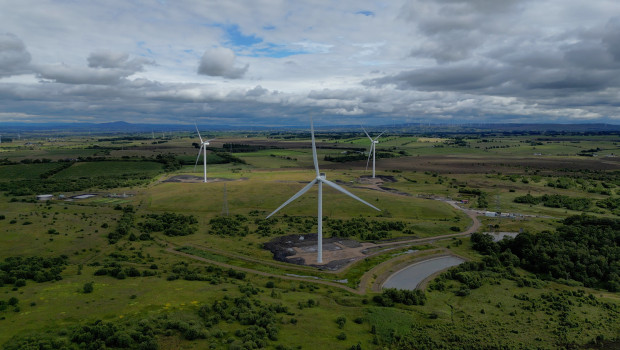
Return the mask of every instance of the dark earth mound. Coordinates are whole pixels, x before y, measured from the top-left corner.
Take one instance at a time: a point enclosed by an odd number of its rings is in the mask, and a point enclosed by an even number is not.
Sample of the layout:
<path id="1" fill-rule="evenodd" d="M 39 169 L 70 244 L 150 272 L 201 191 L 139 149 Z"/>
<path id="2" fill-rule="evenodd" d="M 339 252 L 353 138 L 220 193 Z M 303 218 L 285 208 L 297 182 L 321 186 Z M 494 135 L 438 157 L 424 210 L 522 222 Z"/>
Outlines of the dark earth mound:
<path id="1" fill-rule="evenodd" d="M 374 180 L 379 179 L 384 182 L 388 182 L 392 183 L 397 182 L 397 180 L 394 176 L 386 175 L 376 175 Z M 364 180 L 368 179 L 373 180 L 372 175 L 364 175 L 359 177 L 361 178 L 359 179 L 364 179 Z"/>
<path id="2" fill-rule="evenodd" d="M 288 258 L 297 254 L 294 248 L 300 249 L 305 252 L 316 252 L 317 248 L 317 234 L 295 234 L 275 238 L 268 242 L 264 243 L 264 248 L 272 252 L 275 260 L 301 265 L 311 266 L 326 270 L 337 270 L 350 263 L 352 259 L 335 260 L 325 264 L 319 265 L 311 264 L 307 264 L 303 258 Z M 359 242 L 352 240 L 347 240 L 336 237 L 323 239 L 323 251 L 328 251 L 341 250 L 342 248 L 333 243 L 337 243 L 349 248 L 354 248 L 362 246 Z"/>

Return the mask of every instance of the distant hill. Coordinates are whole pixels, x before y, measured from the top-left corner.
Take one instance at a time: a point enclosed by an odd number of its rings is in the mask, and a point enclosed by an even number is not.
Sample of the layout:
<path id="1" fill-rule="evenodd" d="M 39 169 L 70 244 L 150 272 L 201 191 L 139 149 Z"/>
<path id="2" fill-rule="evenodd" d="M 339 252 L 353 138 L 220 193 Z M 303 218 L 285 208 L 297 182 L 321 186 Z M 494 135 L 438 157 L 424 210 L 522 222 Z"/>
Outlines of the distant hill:
<path id="1" fill-rule="evenodd" d="M 620 125 L 610 124 L 535 124 L 531 123 L 525 124 L 448 124 L 408 123 L 406 124 L 396 124 L 373 126 L 368 126 L 368 129 L 377 130 L 386 130 L 390 132 L 517 132 L 567 132 L 576 133 L 599 132 L 620 132 Z M 65 132 L 122 133 L 154 133 L 159 134 L 163 132 L 191 132 L 195 128 L 193 124 L 136 124 L 123 121 L 114 121 L 105 123 L 19 123 L 15 122 L 5 123 L 0 123 L 0 130 L 5 134 L 32 131 L 41 132 L 45 131 L 56 132 Z M 206 129 L 214 131 L 273 131 L 306 130 L 308 127 L 298 126 L 284 126 L 274 127 L 248 126 L 244 127 L 223 125 L 199 125 L 200 129 Z M 317 130 L 328 131 L 356 131 L 360 129 L 360 125 L 341 125 L 337 126 L 317 125 Z"/>

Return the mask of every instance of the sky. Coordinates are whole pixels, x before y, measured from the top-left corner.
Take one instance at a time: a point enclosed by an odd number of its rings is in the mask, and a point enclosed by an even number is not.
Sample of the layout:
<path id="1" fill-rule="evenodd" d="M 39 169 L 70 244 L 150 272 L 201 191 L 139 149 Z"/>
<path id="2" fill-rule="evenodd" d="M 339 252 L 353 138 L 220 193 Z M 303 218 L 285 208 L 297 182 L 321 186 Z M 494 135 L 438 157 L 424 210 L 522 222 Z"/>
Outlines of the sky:
<path id="1" fill-rule="evenodd" d="M 289 126 L 306 124 L 311 116 L 321 125 L 380 125 L 400 123 L 620 123 L 620 0 L 355 0 L 329 1 L 229 0 L 121 0 L 91 1 L 69 0 L 0 0 L 0 122 L 96 122 L 167 123 L 242 126 Z"/>

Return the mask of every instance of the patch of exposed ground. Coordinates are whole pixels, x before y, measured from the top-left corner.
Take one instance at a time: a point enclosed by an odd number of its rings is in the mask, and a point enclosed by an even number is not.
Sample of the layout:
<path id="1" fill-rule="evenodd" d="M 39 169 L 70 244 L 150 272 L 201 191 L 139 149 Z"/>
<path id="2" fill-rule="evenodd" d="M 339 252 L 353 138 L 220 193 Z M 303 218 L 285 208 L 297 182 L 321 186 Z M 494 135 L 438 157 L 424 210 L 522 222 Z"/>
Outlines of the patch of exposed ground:
<path id="1" fill-rule="evenodd" d="M 378 175 L 374 178 L 370 175 L 364 175 L 359 178 L 359 183 L 365 186 L 357 186 L 357 188 L 361 188 L 368 189 L 385 192 L 405 196 L 411 196 L 411 194 L 404 192 L 389 187 L 381 186 L 385 183 L 393 183 L 398 181 L 394 176 L 382 175 Z"/>
<path id="2" fill-rule="evenodd" d="M 376 244 L 366 242 L 362 243 L 357 241 L 344 239 L 336 237 L 328 238 L 323 238 L 323 263 L 317 263 L 317 234 L 297 234 L 274 238 L 274 239 L 264 244 L 264 247 L 272 252 L 276 260 L 295 264 L 311 266 L 330 271 L 339 270 L 353 262 L 367 256 L 365 251 Z"/>

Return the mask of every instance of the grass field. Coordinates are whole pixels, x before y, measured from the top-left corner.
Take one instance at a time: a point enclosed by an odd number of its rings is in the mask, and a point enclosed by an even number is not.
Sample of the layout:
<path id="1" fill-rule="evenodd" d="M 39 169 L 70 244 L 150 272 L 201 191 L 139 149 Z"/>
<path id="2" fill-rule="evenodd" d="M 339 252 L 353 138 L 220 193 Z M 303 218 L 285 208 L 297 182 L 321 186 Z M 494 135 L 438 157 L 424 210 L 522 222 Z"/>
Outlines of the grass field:
<path id="1" fill-rule="evenodd" d="M 35 179 L 39 179 L 41 175 L 45 173 L 50 170 L 58 168 L 60 164 L 54 163 L 44 163 L 40 164 L 24 164 L 8 165 L 0 166 L 0 181 L 28 180 Z"/>

